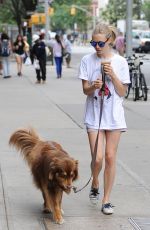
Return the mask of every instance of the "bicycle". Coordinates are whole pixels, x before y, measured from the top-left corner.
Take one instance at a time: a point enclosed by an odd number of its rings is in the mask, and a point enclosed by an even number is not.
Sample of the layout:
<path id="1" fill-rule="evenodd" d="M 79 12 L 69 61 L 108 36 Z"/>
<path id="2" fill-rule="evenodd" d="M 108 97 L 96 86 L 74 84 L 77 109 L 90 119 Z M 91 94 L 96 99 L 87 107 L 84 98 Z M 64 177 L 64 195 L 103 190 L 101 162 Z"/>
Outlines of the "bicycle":
<path id="1" fill-rule="evenodd" d="M 133 101 L 139 100 L 142 99 L 145 101 L 147 101 L 148 97 L 148 90 L 144 74 L 141 71 L 141 65 L 143 65 L 143 61 L 142 63 L 141 58 L 144 56 L 138 56 L 134 55 L 132 56 L 127 58 L 128 66 L 129 64 L 130 79 L 131 83 L 129 85 L 126 93 L 125 98 L 129 98 L 128 97 L 130 93 L 131 88 L 132 89 L 133 95 Z"/>

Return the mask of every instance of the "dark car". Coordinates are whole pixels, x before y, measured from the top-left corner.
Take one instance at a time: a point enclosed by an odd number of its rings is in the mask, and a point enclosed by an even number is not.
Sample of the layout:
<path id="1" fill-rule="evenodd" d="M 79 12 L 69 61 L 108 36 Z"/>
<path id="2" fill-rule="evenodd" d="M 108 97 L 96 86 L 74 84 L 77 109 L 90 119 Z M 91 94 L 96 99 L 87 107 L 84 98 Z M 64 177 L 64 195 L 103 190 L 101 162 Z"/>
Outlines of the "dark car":
<path id="1" fill-rule="evenodd" d="M 143 46 L 140 46 L 139 51 L 142 52 L 146 53 L 150 52 L 150 41 L 146 41 Z"/>
<path id="2" fill-rule="evenodd" d="M 150 31 L 142 31 L 141 35 L 140 36 L 140 44 L 139 51 L 142 52 L 146 52 L 144 53 L 150 52 Z"/>

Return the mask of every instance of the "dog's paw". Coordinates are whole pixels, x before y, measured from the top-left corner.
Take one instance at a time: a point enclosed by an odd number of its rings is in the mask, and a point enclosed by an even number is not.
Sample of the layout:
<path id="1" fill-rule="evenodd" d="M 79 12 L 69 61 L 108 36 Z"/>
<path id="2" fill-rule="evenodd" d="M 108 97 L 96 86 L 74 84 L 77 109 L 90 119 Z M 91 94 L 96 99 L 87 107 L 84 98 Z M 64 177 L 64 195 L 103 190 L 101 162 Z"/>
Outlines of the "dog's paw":
<path id="1" fill-rule="evenodd" d="M 62 217 L 61 219 L 57 220 L 59 219 L 55 220 L 56 225 L 57 224 L 61 224 L 60 225 L 64 223 L 65 221 Z"/>
<path id="2" fill-rule="evenodd" d="M 52 211 L 51 210 L 47 208 L 43 208 L 43 213 L 48 214 L 52 213 Z"/>
<path id="3" fill-rule="evenodd" d="M 65 210 L 61 209 L 61 214 L 64 215 L 64 211 Z"/>

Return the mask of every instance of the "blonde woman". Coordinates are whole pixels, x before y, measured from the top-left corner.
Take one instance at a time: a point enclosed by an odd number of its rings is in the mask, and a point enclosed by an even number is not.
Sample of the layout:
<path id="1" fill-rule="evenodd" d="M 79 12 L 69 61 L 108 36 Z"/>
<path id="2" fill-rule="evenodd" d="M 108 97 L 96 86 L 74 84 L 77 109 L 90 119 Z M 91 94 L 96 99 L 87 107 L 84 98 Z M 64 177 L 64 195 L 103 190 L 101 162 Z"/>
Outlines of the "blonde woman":
<path id="1" fill-rule="evenodd" d="M 27 36 L 23 36 L 24 48 L 25 55 L 25 59 L 29 56 L 30 46 L 27 41 Z"/>
<path id="2" fill-rule="evenodd" d="M 117 149 L 122 131 L 127 130 L 122 103 L 127 87 L 130 81 L 128 65 L 125 59 L 119 55 L 114 53 L 112 47 L 116 37 L 115 29 L 112 27 L 105 24 L 99 23 L 94 30 L 92 36 L 91 44 L 95 50 L 94 53 L 84 56 L 81 61 L 79 73 L 79 77 L 82 81 L 83 92 L 87 96 L 84 121 L 87 131 L 91 152 L 91 169 L 93 178 L 89 198 L 93 204 L 97 204 L 99 200 L 100 186 L 99 179 L 99 173 L 101 172 L 103 161 L 105 161 L 104 172 L 104 193 L 102 199 L 102 206 L 101 211 L 105 214 L 111 214 L 114 212 L 113 207 L 110 201 L 110 196 L 115 178 L 116 158 Z M 105 75 L 105 85 L 102 79 L 101 66 L 103 61 L 103 68 Z M 99 132 L 98 138 L 97 153 L 94 151 L 97 135 Z M 103 85 L 104 93 L 103 106 L 101 106 L 102 88 Z M 102 115 L 101 122 L 99 127 L 100 112 L 102 109 Z"/>

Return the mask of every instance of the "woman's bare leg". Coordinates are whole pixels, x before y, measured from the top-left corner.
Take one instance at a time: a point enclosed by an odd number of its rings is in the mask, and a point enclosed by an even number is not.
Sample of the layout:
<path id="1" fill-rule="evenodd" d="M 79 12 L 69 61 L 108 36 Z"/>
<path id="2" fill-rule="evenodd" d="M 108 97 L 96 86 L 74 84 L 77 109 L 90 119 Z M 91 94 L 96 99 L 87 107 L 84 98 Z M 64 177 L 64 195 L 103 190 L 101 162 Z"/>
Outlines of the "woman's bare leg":
<path id="1" fill-rule="evenodd" d="M 89 133 L 88 131 L 88 136 L 90 145 L 92 161 L 91 162 L 91 169 L 93 176 L 92 187 L 94 188 L 98 188 L 99 186 L 99 182 L 98 177 L 102 167 L 103 156 L 103 152 L 104 136 L 105 135 L 104 131 L 100 131 L 99 133 L 98 144 L 96 156 L 96 160 L 94 154 L 95 154 L 94 151 L 97 134 L 97 131 L 90 131 Z"/>
<path id="2" fill-rule="evenodd" d="M 22 67 L 22 60 L 21 56 L 17 55 L 16 57 L 17 67 L 18 73 L 21 73 Z"/>
<path id="3" fill-rule="evenodd" d="M 121 132 L 118 130 L 114 131 L 106 131 L 106 141 L 105 158 L 105 162 L 104 179 L 104 196 L 102 202 L 104 204 L 109 202 L 109 199 L 112 188 L 114 181 L 115 177 L 116 165 L 116 156 L 118 145 L 120 138 Z"/>

